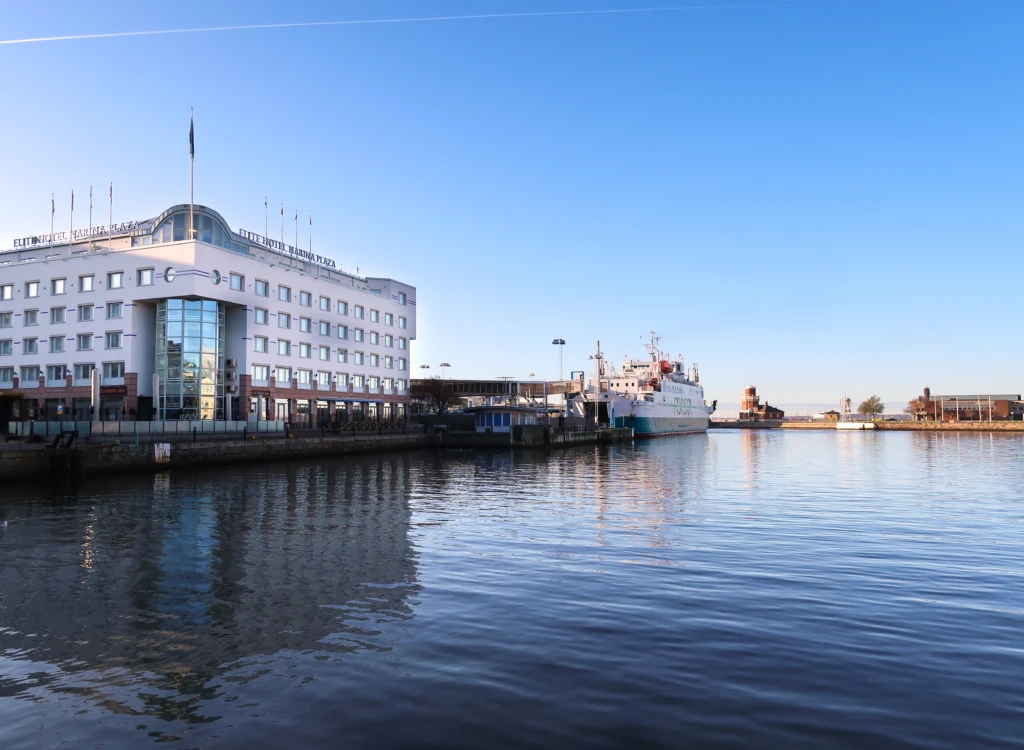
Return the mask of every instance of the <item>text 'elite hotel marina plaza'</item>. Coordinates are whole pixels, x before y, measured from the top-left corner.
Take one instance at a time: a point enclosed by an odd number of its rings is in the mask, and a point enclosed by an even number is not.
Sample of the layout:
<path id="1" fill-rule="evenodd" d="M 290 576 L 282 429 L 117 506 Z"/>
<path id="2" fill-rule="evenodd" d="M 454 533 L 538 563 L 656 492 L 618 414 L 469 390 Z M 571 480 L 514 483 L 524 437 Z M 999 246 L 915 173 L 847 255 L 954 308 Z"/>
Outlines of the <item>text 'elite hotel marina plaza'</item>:
<path id="1" fill-rule="evenodd" d="M 404 420 L 407 411 L 410 346 L 416 336 L 415 287 L 389 279 L 357 276 L 339 270 L 334 261 L 249 231 L 232 231 L 223 217 L 206 206 L 184 204 L 171 207 L 153 219 L 14 240 L 14 249 L 0 253 L 0 423 L 34 420 L 184 419 L 189 420 L 279 420 L 301 425 L 317 421 Z"/>

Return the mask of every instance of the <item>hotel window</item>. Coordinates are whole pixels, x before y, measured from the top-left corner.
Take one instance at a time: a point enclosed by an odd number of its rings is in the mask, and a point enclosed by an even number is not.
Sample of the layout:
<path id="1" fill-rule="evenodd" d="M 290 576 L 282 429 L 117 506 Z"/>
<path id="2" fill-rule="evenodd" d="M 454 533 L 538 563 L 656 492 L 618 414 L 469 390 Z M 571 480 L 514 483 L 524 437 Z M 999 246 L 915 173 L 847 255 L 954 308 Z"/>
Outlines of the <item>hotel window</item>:
<path id="1" fill-rule="evenodd" d="M 393 326 L 394 322 L 394 318 L 393 314 L 389 313 L 385 313 L 385 324 L 388 326 Z"/>
<path id="2" fill-rule="evenodd" d="M 387 390 L 391 390 L 393 388 L 394 380 L 391 378 L 384 378 L 382 381 L 382 387 Z"/>
<path id="3" fill-rule="evenodd" d="M 269 295 L 269 283 L 266 281 L 257 279 L 255 282 L 255 293 L 257 296 L 268 297 Z"/>
<path id="4" fill-rule="evenodd" d="M 254 365 L 251 366 L 251 379 L 257 381 L 269 381 L 270 373 L 270 368 L 266 365 Z"/>
<path id="5" fill-rule="evenodd" d="M 123 287 L 123 272 L 113 272 L 107 274 L 107 285 L 108 289 L 118 289 Z M 140 273 L 140 279 L 139 284 L 142 285 L 141 276 L 141 270 Z M 152 269 L 150 269 L 150 278 L 152 278 Z M 149 282 L 151 285 L 152 281 Z"/>
<path id="6" fill-rule="evenodd" d="M 25 285 L 25 297 L 30 298 L 39 297 L 39 281 L 34 281 L 32 282 L 27 282 Z"/>
<path id="7" fill-rule="evenodd" d="M 399 328 L 403 329 L 407 328 L 407 319 L 404 317 L 400 316 L 398 320 L 399 320 Z"/>
<path id="8" fill-rule="evenodd" d="M 348 303 L 344 301 L 339 300 L 337 304 L 337 313 L 340 315 L 348 315 Z M 4 299 L 10 299 L 8 297 Z"/>
<path id="9" fill-rule="evenodd" d="M 12 367 L 4 367 L 0 369 L 0 384 L 5 384 L 5 385 L 13 383 L 13 375 L 14 371 Z"/>
<path id="10" fill-rule="evenodd" d="M 331 379 L 331 373 L 328 371 L 319 371 L 317 375 L 317 380 L 320 385 L 330 385 Z"/>
<path id="11" fill-rule="evenodd" d="M 321 296 L 319 299 L 319 308 L 321 311 L 325 311 L 329 312 L 331 308 L 331 300 L 327 297 Z"/>
<path id="12" fill-rule="evenodd" d="M 364 342 L 364 333 L 363 329 L 357 329 L 359 328 L 353 330 L 353 340 L 357 342 Z"/>
<path id="13" fill-rule="evenodd" d="M 106 315 L 107 319 L 119 319 L 123 317 L 123 304 L 119 302 L 106 303 Z"/>
<path id="14" fill-rule="evenodd" d="M 66 322 L 66 307 L 55 307 L 50 309 L 50 324 L 62 324 Z"/>
<path id="15" fill-rule="evenodd" d="M 348 382 L 349 378 L 347 373 L 337 373 L 337 385 L 339 389 L 348 389 Z"/>
<path id="16" fill-rule="evenodd" d="M 92 342 L 93 338 L 92 334 L 78 334 L 76 338 L 76 347 L 78 351 L 91 351 L 93 347 Z"/>
<path id="17" fill-rule="evenodd" d="M 398 296 L 399 296 L 399 304 L 404 305 L 408 304 L 407 303 L 407 298 L 406 293 L 402 292 L 400 292 Z"/>
<path id="18" fill-rule="evenodd" d="M 312 380 L 312 371 L 307 369 L 298 369 L 297 374 L 298 384 L 307 385 L 311 384 Z"/>
<path id="19" fill-rule="evenodd" d="M 299 321 L 300 323 L 300 331 L 304 333 L 311 333 L 311 319 L 306 317 L 301 317 Z"/>
<path id="20" fill-rule="evenodd" d="M 61 353 L 65 351 L 65 336 L 51 336 L 49 339 L 49 351 L 52 353 Z"/>
<path id="21" fill-rule="evenodd" d="M 74 380 L 79 381 L 91 380 L 91 374 L 95 368 L 94 363 L 88 363 L 86 364 L 76 364 L 74 367 Z"/>
<path id="22" fill-rule="evenodd" d="M 28 382 L 34 383 L 39 379 L 39 366 L 22 366 L 20 369 L 20 380 L 23 385 Z"/>
<path id="23" fill-rule="evenodd" d="M 354 316 L 358 319 L 364 319 L 364 308 L 358 305 L 354 307 Z"/>
<path id="24" fill-rule="evenodd" d="M 389 334 L 385 334 L 384 343 L 385 347 L 393 348 L 393 336 Z"/>
<path id="25" fill-rule="evenodd" d="M 22 341 L 22 354 L 34 354 L 38 353 L 38 338 L 24 338 Z"/>
<path id="26" fill-rule="evenodd" d="M 62 295 L 66 293 L 66 278 L 60 278 L 51 280 L 51 295 Z"/>
<path id="27" fill-rule="evenodd" d="M 299 345 L 299 358 L 311 358 L 311 344 L 302 342 Z"/>
<path id="28" fill-rule="evenodd" d="M 348 327 L 343 325 L 339 325 L 337 329 L 337 337 L 340 339 L 348 339 Z"/>
<path id="29" fill-rule="evenodd" d="M 8 301 L 13 299 L 13 284 L 5 284 L 0 286 L 0 301 Z M 340 306 L 344 303 L 339 303 L 339 313 L 340 311 Z"/>
<path id="30" fill-rule="evenodd" d="M 368 386 L 375 389 L 379 387 L 380 378 L 376 376 L 370 376 L 368 379 Z"/>
<path id="31" fill-rule="evenodd" d="M 265 353 L 268 351 L 268 338 L 261 336 L 257 336 L 253 338 L 254 344 L 254 352 Z"/>
<path id="32" fill-rule="evenodd" d="M 107 362 L 103 364 L 103 373 L 102 377 L 105 379 L 109 379 L 124 378 L 124 362 Z"/>
<path id="33" fill-rule="evenodd" d="M 407 360 L 404 358 L 399 358 L 398 363 L 398 369 L 401 371 L 405 371 L 407 368 Z"/>
<path id="34" fill-rule="evenodd" d="M 261 308 L 255 308 L 254 313 L 254 320 L 256 324 L 264 325 L 268 325 L 268 310 Z"/>
<path id="35" fill-rule="evenodd" d="M 360 375 L 353 375 L 351 379 L 353 389 L 362 389 L 364 381 L 364 376 Z"/>
<path id="36" fill-rule="evenodd" d="M 67 369 L 65 365 L 49 365 L 47 368 L 46 381 L 51 382 L 64 381 L 67 374 Z"/>
<path id="37" fill-rule="evenodd" d="M 374 353 L 370 353 L 370 367 L 379 367 L 379 356 Z"/>
<path id="38" fill-rule="evenodd" d="M 319 330 L 319 334 L 323 336 L 330 336 L 330 323 L 326 321 L 319 321 L 318 326 Z"/>
<path id="39" fill-rule="evenodd" d="M 92 275 L 84 275 L 79 277 L 79 292 L 90 292 L 94 290 L 95 277 Z"/>
<path id="40" fill-rule="evenodd" d="M 122 332 L 107 332 L 105 335 L 105 349 L 118 349 L 122 347 Z"/>
<path id="41" fill-rule="evenodd" d="M 326 346 L 319 346 L 319 359 L 323 361 L 330 361 L 330 348 Z"/>
<path id="42" fill-rule="evenodd" d="M 91 322 L 94 318 L 94 306 L 90 304 L 78 305 L 78 322 Z"/>
<path id="43" fill-rule="evenodd" d="M 154 269 L 150 268 L 148 269 L 139 269 L 137 272 L 137 286 L 146 286 L 153 285 L 154 281 Z M 112 286 L 109 288 L 117 288 Z M 120 286 L 119 282 L 118 286 Z"/>
<path id="44" fill-rule="evenodd" d="M 25 326 L 34 326 L 38 325 L 38 310 L 24 310 L 23 325 Z"/>
<path id="45" fill-rule="evenodd" d="M 284 340 L 278 340 L 278 354 L 282 356 L 291 356 L 291 348 L 290 341 Z"/>
<path id="46" fill-rule="evenodd" d="M 358 352 L 354 352 L 353 359 L 353 364 L 358 365 L 364 365 L 364 356 L 363 352 L 356 351 Z"/>
<path id="47" fill-rule="evenodd" d="M 379 334 L 375 331 L 371 331 L 369 335 L 369 343 L 373 345 L 379 345 Z"/>
<path id="48" fill-rule="evenodd" d="M 379 311 L 371 308 L 370 314 L 370 318 L 371 322 L 375 323 L 379 322 Z"/>
<path id="49" fill-rule="evenodd" d="M 286 313 L 278 313 L 277 315 L 279 328 L 290 329 L 291 325 L 291 319 L 290 314 Z"/>
<path id="50" fill-rule="evenodd" d="M 0 356 L 11 356 L 12 352 L 12 340 L 0 340 Z"/>
<path id="51" fill-rule="evenodd" d="M 278 295 L 280 301 L 291 302 L 291 290 L 289 287 L 281 286 L 280 285 Z"/>
<path id="52" fill-rule="evenodd" d="M 231 290 L 238 291 L 244 291 L 244 276 L 234 273 L 229 273 L 229 286 Z"/>
<path id="53" fill-rule="evenodd" d="M 399 379 L 395 381 L 396 389 L 402 391 L 406 390 L 407 385 L 407 381 Z"/>
<path id="54" fill-rule="evenodd" d="M 312 297 L 310 293 L 305 291 L 300 291 L 300 306 L 311 307 L 312 305 Z"/>
<path id="55" fill-rule="evenodd" d="M 337 361 L 340 363 L 348 363 L 348 354 L 347 349 L 337 349 Z"/>
<path id="56" fill-rule="evenodd" d="M 385 356 L 384 361 L 384 367 L 388 369 L 393 369 L 393 358 L 390 356 Z"/>
<path id="57" fill-rule="evenodd" d="M 290 387 L 291 383 L 291 368 L 287 367 L 277 367 L 275 373 L 275 380 L 279 383 L 283 382 Z"/>
<path id="58" fill-rule="evenodd" d="M 13 314 L 9 312 L 0 313 L 0 328 L 9 328 L 13 327 Z"/>

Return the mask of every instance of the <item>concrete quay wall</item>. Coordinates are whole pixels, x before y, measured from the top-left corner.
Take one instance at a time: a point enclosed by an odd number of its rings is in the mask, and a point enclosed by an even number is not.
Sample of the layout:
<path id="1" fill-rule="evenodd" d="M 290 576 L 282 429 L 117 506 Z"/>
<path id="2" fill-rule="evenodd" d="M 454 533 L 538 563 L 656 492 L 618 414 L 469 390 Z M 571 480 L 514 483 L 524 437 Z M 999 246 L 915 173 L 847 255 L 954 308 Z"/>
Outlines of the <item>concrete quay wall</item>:
<path id="1" fill-rule="evenodd" d="M 1024 432 L 1024 422 L 906 422 L 875 422 L 875 429 L 881 431 L 961 431 L 984 432 Z M 815 423 L 797 422 L 787 422 L 782 425 L 782 429 L 793 430 L 836 430 L 836 422 L 819 422 Z"/>

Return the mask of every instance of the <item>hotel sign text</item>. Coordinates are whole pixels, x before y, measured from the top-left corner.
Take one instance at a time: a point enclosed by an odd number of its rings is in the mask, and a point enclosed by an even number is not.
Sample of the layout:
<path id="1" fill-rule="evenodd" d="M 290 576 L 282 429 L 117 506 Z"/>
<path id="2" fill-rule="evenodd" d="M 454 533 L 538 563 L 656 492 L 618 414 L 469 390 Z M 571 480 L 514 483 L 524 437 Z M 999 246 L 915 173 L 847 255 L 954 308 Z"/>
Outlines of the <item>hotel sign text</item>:
<path id="1" fill-rule="evenodd" d="M 129 232 L 137 230 L 140 226 L 136 220 L 108 226 L 102 226 L 82 229 L 71 232 L 59 232 L 15 239 L 12 245 L 16 248 L 29 248 L 46 244 L 69 242 L 85 239 Z"/>
<path id="2" fill-rule="evenodd" d="M 291 255 L 297 258 L 322 265 L 329 268 L 335 268 L 336 265 L 334 260 L 313 253 L 255 233 L 242 229 L 237 232 L 243 238 L 271 249 Z"/>

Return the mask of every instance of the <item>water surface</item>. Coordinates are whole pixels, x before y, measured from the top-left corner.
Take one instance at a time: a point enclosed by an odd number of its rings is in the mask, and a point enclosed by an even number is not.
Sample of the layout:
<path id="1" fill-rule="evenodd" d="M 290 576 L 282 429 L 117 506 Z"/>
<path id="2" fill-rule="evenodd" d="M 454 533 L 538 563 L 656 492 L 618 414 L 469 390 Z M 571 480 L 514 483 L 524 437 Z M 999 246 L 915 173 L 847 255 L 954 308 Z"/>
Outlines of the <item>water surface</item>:
<path id="1" fill-rule="evenodd" d="M 725 431 L 614 447 L 547 453 L 414 453 L 92 481 L 69 497 L 25 489 L 2 489 L 0 543 L 0 747 L 136 747 L 159 742 L 174 747 L 635 747 L 940 748 L 1024 746 L 1024 438 L 1014 435 Z"/>

